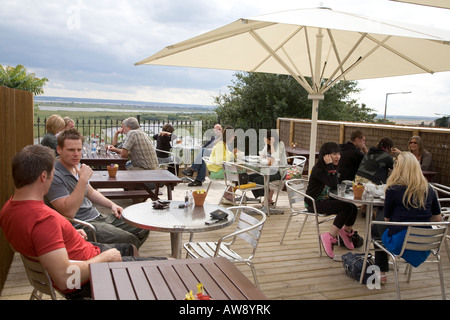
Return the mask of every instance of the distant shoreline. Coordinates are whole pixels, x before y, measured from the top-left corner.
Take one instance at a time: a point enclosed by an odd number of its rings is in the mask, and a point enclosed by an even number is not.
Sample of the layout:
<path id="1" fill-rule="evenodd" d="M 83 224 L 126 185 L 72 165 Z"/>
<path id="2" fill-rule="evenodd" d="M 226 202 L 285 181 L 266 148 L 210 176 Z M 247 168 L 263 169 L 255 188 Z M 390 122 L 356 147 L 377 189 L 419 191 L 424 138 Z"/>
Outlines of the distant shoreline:
<path id="1" fill-rule="evenodd" d="M 182 113 L 186 114 L 195 113 L 214 113 L 215 106 L 188 104 L 136 101 L 83 98 L 40 96 L 36 96 L 34 99 L 40 109 L 51 111 L 69 111 L 112 112 L 121 112 L 140 113 L 144 112 L 151 113 Z M 419 125 L 423 122 L 426 126 L 435 121 L 438 117 L 395 115 L 386 115 L 387 120 L 400 124 L 407 125 Z M 375 119 L 381 119 L 384 115 L 379 114 Z"/>

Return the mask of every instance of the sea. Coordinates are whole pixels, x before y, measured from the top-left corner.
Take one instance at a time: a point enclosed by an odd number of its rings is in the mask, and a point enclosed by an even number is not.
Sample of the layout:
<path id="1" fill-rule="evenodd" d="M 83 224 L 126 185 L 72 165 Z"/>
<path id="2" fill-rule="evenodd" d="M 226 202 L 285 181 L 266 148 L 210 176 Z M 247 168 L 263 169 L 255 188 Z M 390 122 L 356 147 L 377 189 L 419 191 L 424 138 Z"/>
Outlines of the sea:
<path id="1" fill-rule="evenodd" d="M 185 104 L 174 103 L 152 102 L 139 101 L 121 100 L 97 99 L 91 98 L 56 97 L 49 96 L 35 96 L 34 100 L 38 105 L 40 110 L 61 111 L 86 111 L 86 107 L 82 105 L 96 105 L 96 107 L 90 107 L 88 111 L 101 112 L 107 111 L 116 112 L 132 112 L 141 113 L 144 111 L 158 113 L 192 113 L 201 112 L 203 113 L 214 112 L 214 106 L 207 105 Z"/>
<path id="2" fill-rule="evenodd" d="M 58 111 L 87 111 L 83 105 L 96 105 L 96 107 L 90 107 L 88 111 L 106 112 L 104 111 L 115 112 L 131 112 L 142 113 L 143 111 L 155 113 L 213 113 L 216 106 L 208 105 L 186 104 L 173 103 L 153 102 L 140 101 L 120 100 L 85 98 L 62 97 L 44 96 L 34 96 L 35 103 L 38 103 L 41 110 Z M 393 121 L 397 124 L 410 125 L 414 126 L 419 125 L 432 126 L 437 117 L 414 116 L 406 115 L 386 115 L 387 120 Z M 382 114 L 378 114 L 375 119 L 381 119 L 385 116 Z"/>

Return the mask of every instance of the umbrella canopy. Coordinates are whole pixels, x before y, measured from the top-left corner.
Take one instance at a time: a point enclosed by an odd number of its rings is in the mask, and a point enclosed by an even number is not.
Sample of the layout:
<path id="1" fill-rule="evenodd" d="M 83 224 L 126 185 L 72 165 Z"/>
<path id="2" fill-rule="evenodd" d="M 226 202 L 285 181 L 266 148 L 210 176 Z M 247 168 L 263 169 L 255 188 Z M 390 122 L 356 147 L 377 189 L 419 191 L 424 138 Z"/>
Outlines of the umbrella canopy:
<path id="1" fill-rule="evenodd" d="M 310 149 L 309 173 L 315 162 L 317 119 L 319 102 L 327 90 L 339 80 L 356 80 L 424 73 L 431 73 L 450 70 L 450 32 L 402 23 L 378 20 L 350 13 L 334 11 L 328 8 L 315 8 L 284 11 L 245 19 L 240 19 L 230 24 L 182 42 L 169 46 L 137 64 L 180 66 L 285 74 L 293 76 L 307 91 L 313 103 Z M 306 76 L 314 80 L 312 85 L 307 81 Z"/>
<path id="2" fill-rule="evenodd" d="M 450 9 L 450 0 L 391 0 L 393 1 L 402 2 L 406 3 L 422 5 L 426 6 L 430 6 L 439 8 Z"/>

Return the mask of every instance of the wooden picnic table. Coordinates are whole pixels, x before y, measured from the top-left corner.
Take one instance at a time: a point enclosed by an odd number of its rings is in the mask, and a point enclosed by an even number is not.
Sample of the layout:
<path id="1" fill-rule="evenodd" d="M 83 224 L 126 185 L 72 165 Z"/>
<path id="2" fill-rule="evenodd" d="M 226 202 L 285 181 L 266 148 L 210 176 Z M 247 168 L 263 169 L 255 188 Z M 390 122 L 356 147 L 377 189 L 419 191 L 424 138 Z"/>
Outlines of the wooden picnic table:
<path id="1" fill-rule="evenodd" d="M 80 162 L 90 166 L 95 170 L 104 170 L 104 166 L 105 167 L 112 164 L 118 164 L 120 170 L 125 170 L 128 159 L 124 158 L 117 154 L 112 152 L 105 152 L 107 153 L 101 152 L 102 153 L 94 152 L 89 152 L 82 155 Z"/>
<path id="2" fill-rule="evenodd" d="M 113 199 L 128 198 L 132 199 L 149 198 L 156 201 L 158 198 L 158 193 L 160 184 L 163 184 L 167 186 L 167 196 L 170 201 L 172 198 L 172 191 L 176 184 L 182 182 L 180 178 L 177 177 L 167 170 L 120 170 L 119 168 L 115 178 L 111 178 L 106 170 L 102 171 L 95 171 L 89 181 L 92 187 L 96 189 L 119 188 L 125 190 L 101 191 L 107 198 Z M 152 189 L 149 184 L 154 184 L 156 188 Z"/>
<path id="3" fill-rule="evenodd" d="M 183 300 L 188 292 L 192 291 L 195 295 L 197 291 L 197 284 L 202 283 L 205 293 L 215 300 L 267 300 L 266 296 L 232 263 L 224 258 L 204 258 L 200 259 L 157 260 L 126 262 L 96 263 L 90 265 L 90 279 L 93 300 Z"/>

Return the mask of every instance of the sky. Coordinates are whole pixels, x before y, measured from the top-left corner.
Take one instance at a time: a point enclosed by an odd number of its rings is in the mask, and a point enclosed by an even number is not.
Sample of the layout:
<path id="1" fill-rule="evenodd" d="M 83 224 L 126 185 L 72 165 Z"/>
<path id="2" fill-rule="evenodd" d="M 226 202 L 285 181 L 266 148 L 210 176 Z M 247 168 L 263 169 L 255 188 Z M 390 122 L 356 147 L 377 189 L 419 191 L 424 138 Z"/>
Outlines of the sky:
<path id="1" fill-rule="evenodd" d="M 396 20 L 450 30 L 450 10 L 432 8 L 383 0 L 331 0 L 327 1 L 305 0 L 136 0 L 0 0 L 0 65 L 7 66 L 23 65 L 40 78 L 45 77 L 50 80 L 44 88 L 44 96 L 110 99 L 189 104 L 212 105 L 214 97 L 227 92 L 233 80 L 233 71 L 141 65 L 134 64 L 170 45 L 193 37 L 243 18 L 289 9 L 323 6 L 389 20 Z M 384 113 L 386 93 L 391 93 L 388 98 L 388 115 L 405 115 L 439 117 L 450 113 L 450 72 L 358 81 L 362 92 L 354 98 L 380 114 Z M 395 92 L 412 92 L 407 94 L 399 94 Z"/>

